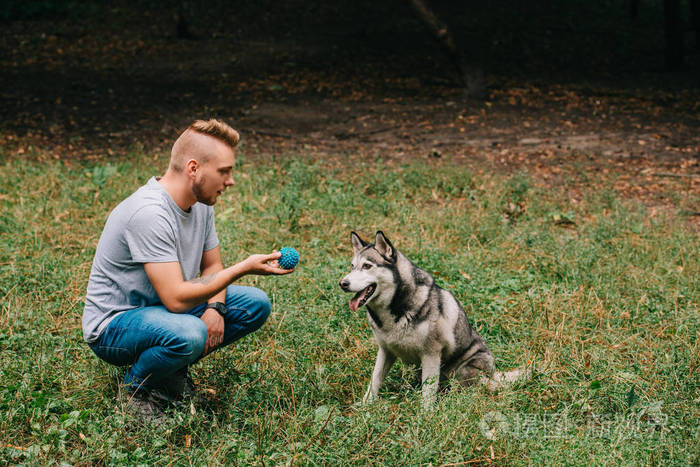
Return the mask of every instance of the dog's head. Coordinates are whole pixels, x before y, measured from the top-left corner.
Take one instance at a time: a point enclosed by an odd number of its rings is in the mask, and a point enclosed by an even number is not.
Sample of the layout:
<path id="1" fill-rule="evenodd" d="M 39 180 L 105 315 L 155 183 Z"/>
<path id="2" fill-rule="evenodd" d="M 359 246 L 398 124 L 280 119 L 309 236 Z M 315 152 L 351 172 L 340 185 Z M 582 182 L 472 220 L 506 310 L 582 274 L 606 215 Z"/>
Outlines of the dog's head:
<path id="1" fill-rule="evenodd" d="M 352 271 L 340 281 L 340 287 L 346 292 L 355 292 L 356 294 L 349 302 L 351 310 L 355 311 L 367 303 L 377 300 L 381 302 L 391 299 L 395 289 L 394 273 L 398 255 L 397 251 L 381 230 L 376 233 L 375 243 L 371 244 L 361 239 L 355 232 L 351 232 L 351 241 L 353 248 Z"/>

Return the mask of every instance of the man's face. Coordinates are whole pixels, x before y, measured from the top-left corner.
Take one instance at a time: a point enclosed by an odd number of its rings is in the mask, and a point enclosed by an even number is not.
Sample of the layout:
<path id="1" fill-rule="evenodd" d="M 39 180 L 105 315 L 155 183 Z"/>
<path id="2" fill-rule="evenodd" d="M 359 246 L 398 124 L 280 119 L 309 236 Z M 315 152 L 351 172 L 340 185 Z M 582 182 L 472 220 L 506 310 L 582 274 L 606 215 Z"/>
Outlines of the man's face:
<path id="1" fill-rule="evenodd" d="M 235 159 L 233 150 L 217 140 L 214 140 L 207 161 L 199 165 L 192 190 L 197 200 L 203 204 L 214 205 L 218 197 L 229 186 L 235 185 L 232 174 Z"/>

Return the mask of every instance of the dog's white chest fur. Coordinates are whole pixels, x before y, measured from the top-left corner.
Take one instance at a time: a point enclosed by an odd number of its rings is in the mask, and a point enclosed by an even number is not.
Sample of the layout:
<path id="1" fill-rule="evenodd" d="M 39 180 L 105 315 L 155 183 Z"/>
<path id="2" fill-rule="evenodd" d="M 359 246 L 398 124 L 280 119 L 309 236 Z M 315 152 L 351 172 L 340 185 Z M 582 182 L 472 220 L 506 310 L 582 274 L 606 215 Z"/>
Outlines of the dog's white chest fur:
<path id="1" fill-rule="evenodd" d="M 372 322 L 372 330 L 377 343 L 381 346 L 389 350 L 403 361 L 407 363 L 416 364 L 420 364 L 420 356 L 424 347 L 430 332 L 430 327 L 428 322 L 424 322 L 415 327 L 409 326 L 403 319 L 396 323 L 385 323 L 381 329 L 376 324 Z"/>
<path id="2" fill-rule="evenodd" d="M 454 348 L 454 339 L 448 329 L 439 329 L 440 323 L 430 320 L 426 320 L 416 325 L 410 323 L 406 318 L 402 318 L 395 322 L 392 315 L 387 311 L 377 310 L 378 315 L 382 318 L 382 324 L 380 328 L 368 313 L 368 317 L 374 337 L 378 344 L 388 350 L 406 363 L 420 365 L 422 356 L 428 347 L 433 347 L 435 351 L 443 355 L 450 354 Z"/>

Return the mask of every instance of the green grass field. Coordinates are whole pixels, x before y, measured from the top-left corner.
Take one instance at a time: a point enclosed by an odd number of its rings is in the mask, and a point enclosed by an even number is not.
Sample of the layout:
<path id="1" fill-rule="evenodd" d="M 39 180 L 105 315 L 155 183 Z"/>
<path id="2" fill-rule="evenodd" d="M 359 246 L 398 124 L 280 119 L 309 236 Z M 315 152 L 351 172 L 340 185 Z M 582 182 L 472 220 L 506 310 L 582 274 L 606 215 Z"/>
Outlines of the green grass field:
<path id="1" fill-rule="evenodd" d="M 619 199 L 612 190 L 589 191 L 582 202 L 573 204 L 557 189 L 541 189 L 526 176 L 476 175 L 449 162 L 400 164 L 377 161 L 318 161 L 297 156 L 261 161 L 239 157 L 235 185 L 216 204 L 218 234 L 227 264 L 286 245 L 297 247 L 303 259 L 293 276 L 242 279 L 266 290 L 273 302 L 273 313 L 261 330 L 201 362 L 192 372 L 200 393 L 193 403 L 171 410 L 168 424 L 141 426 L 125 410 L 126 399 L 118 386 L 119 370 L 99 361 L 83 342 L 80 327 L 84 294 L 94 250 L 107 214 L 116 204 L 167 165 L 167 157 L 136 156 L 109 163 L 27 162 L 13 156 L 0 165 L 0 464 L 173 464 L 438 465 L 504 464 L 635 465 L 697 465 L 700 461 L 699 294 L 698 236 L 673 214 L 651 216 L 643 206 Z M 393 243 L 461 301 L 473 323 L 488 342 L 501 370 L 534 362 L 537 368 L 534 378 L 493 395 L 482 388 L 455 389 L 442 394 L 433 412 L 422 412 L 409 368 L 396 364 L 376 404 L 358 405 L 373 368 L 376 346 L 363 313 L 351 313 L 337 282 L 349 269 L 351 229 L 370 237 L 381 228 Z"/>

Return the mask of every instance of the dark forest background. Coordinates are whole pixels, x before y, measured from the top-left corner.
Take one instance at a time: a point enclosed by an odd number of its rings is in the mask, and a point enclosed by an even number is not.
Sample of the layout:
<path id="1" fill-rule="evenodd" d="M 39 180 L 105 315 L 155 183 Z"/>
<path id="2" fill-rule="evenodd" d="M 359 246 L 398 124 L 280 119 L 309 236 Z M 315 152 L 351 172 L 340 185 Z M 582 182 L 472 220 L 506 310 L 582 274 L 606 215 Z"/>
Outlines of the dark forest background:
<path id="1" fill-rule="evenodd" d="M 698 0 L 497 0 L 489 1 L 403 0 L 336 2 L 314 1 L 221 1 L 198 2 L 5 0 L 0 7 L 0 114 L 5 142 L 10 147 L 29 135 L 35 146 L 50 147 L 61 157 L 74 151 L 92 153 L 117 152 L 138 140 L 146 146 L 165 147 L 174 134 L 196 116 L 210 115 L 228 119 L 249 133 L 247 140 L 304 137 L 319 145 L 355 140 L 347 122 L 370 114 L 381 117 L 362 121 L 376 132 L 406 128 L 407 122 L 395 124 L 400 115 L 415 113 L 414 123 L 429 120 L 435 129 L 449 117 L 432 105 L 451 104 L 451 113 L 499 109 L 499 102 L 509 107 L 498 121 L 485 122 L 487 128 L 510 127 L 522 112 L 541 117 L 557 115 L 563 102 L 571 107 L 589 101 L 580 111 L 590 123 L 601 112 L 612 118 L 616 109 L 627 108 L 648 125 L 681 123 L 690 136 L 697 128 L 697 92 L 700 82 L 700 52 L 698 48 Z M 402 102 L 406 108 L 380 108 L 389 102 Z M 444 32 L 453 45 L 451 50 L 435 32 Z M 397 134 L 397 141 L 382 141 L 392 149 L 402 141 Z M 629 112 L 619 118 L 622 127 L 631 120 Z M 610 104 L 610 111 L 588 108 Z M 434 16 L 432 26 L 421 6 Z"/>
<path id="2" fill-rule="evenodd" d="M 426 4 L 449 30 L 464 61 L 484 66 L 488 73 L 539 73 L 546 78 L 549 72 L 598 74 L 696 68 L 698 64 L 698 0 L 596 0 L 591 1 L 521 0 L 467 1 L 425 0 Z M 216 0 L 205 3 L 181 1 L 163 2 L 145 0 L 130 2 L 34 0 L 25 1 L 5 0 L 0 8 L 0 18 L 5 26 L 5 34 L 12 34 L 11 23 L 47 20 L 53 22 L 55 35 L 112 34 L 123 30 L 144 40 L 198 40 L 221 39 L 270 42 L 289 41 L 310 49 L 310 55 L 320 49 L 330 52 L 317 66 L 326 67 L 378 56 L 388 61 L 397 56 L 422 56 L 432 47 L 441 48 L 437 40 L 430 44 L 431 34 L 410 0 L 335 2 L 309 1 L 276 1 L 236 2 Z M 445 65 L 438 63 L 424 63 L 423 67 Z"/>

